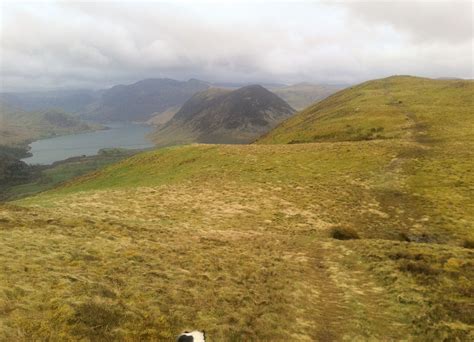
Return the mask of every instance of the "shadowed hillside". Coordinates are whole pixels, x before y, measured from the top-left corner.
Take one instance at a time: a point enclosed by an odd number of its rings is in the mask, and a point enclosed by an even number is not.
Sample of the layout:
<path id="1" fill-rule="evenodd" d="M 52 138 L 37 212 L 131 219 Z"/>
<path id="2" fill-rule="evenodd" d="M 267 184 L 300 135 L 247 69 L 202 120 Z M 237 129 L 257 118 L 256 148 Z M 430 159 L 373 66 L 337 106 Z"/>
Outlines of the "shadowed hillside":
<path id="1" fill-rule="evenodd" d="M 86 90 L 57 90 L 55 91 L 46 91 L 15 93 L 0 93 L 0 100 L 14 107 L 27 111 L 62 110 L 71 113 L 82 113 L 91 104 L 98 99 L 100 95 L 100 91 Z"/>
<path id="2" fill-rule="evenodd" d="M 204 143 L 247 143 L 251 142 L 283 120 L 291 115 L 294 111 L 289 105 L 277 96 L 259 85 L 251 85 L 232 91 L 224 89 L 212 88 L 204 92 L 198 93 L 185 103 L 169 122 L 160 127 L 153 133 L 152 138 L 155 143 L 160 146 L 197 142 Z"/>
<path id="3" fill-rule="evenodd" d="M 146 121 L 160 113 L 164 113 L 174 107 L 181 105 L 197 92 L 205 90 L 209 87 L 207 83 L 197 80 L 192 79 L 186 82 L 178 81 L 170 79 L 146 79 L 130 85 L 118 85 L 104 91 L 99 100 L 92 104 L 84 116 L 90 119 L 102 121 Z"/>
<path id="4" fill-rule="evenodd" d="M 0 339 L 47 339 L 158 340 L 171 339 L 184 329 L 204 329 L 211 340 L 291 340 L 300 341 L 343 340 L 472 340 L 474 328 L 472 301 L 474 277 L 472 194 L 473 109 L 472 83 L 396 77 L 367 83 L 339 93 L 318 104 L 314 116 L 301 112 L 261 140 L 299 141 L 318 135 L 317 141 L 303 144 L 199 145 L 170 147 L 140 154 L 71 181 L 51 191 L 0 207 L 0 263 L 5 268 L 0 274 Z M 384 127 L 368 137 L 364 134 L 373 127 Z M 357 133 L 347 132 L 347 123 L 352 126 Z"/>

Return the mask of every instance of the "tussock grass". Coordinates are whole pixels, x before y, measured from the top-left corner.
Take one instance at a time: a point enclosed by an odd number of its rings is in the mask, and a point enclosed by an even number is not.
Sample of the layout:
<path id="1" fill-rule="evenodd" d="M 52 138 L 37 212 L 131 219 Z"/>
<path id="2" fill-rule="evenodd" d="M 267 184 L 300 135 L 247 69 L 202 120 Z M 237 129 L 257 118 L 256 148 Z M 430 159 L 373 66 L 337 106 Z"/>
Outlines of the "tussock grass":
<path id="1" fill-rule="evenodd" d="M 347 240 L 358 239 L 360 238 L 358 234 L 354 229 L 346 227 L 336 227 L 332 229 L 330 234 L 332 238 L 339 240 Z"/>
<path id="2" fill-rule="evenodd" d="M 374 99 L 373 115 L 365 122 L 363 113 L 350 114 L 335 110 L 317 119 L 323 134 L 336 132 L 337 139 L 327 138 L 322 143 L 236 146 L 202 145 L 174 147 L 143 153 L 74 180 L 59 188 L 0 207 L 0 340 L 94 340 L 167 340 L 185 329 L 206 330 L 210 340 L 401 340 L 473 340 L 473 253 L 464 242 L 472 240 L 471 155 L 473 140 L 468 128 L 472 120 L 464 93 L 451 90 L 455 87 L 471 87 L 470 83 L 435 83 L 425 79 L 391 78 L 353 88 L 360 108 L 371 108 L 367 101 Z M 340 227 L 351 227 L 361 238 L 342 241 L 331 237 L 331 230 Z M 337 94 L 327 100 L 340 107 L 354 96 L 350 92 Z M 373 129 L 384 138 L 364 138 Z M 348 120 L 354 129 L 347 133 Z M 429 107 L 425 94 L 431 94 Z M 447 113 L 445 122 L 439 119 Z"/>
<path id="3" fill-rule="evenodd" d="M 351 242 L 353 248 L 364 256 L 364 264 L 375 272 L 378 278 L 382 280 L 387 291 L 396 295 L 399 303 L 413 318 L 415 333 L 427 340 L 471 340 L 474 336 L 472 326 L 474 322 L 472 300 L 474 289 L 472 280 L 474 276 L 474 252 L 465 249 L 434 244 L 421 244 L 401 242 L 382 242 L 364 241 L 356 245 Z"/>

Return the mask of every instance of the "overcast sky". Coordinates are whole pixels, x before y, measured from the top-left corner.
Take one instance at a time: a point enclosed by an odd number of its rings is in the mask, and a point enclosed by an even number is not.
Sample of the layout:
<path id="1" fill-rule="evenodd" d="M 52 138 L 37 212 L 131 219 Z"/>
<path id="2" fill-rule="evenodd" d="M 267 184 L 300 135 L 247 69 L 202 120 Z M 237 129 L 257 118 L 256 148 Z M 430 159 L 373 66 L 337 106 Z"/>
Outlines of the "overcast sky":
<path id="1" fill-rule="evenodd" d="M 280 1 L 204 2 L 192 1 L 156 2 L 72 2 L 27 2 L 2 0 L 0 10 L 1 43 L 0 57 L 1 89 L 11 91 L 57 88 L 99 88 L 121 83 L 130 83 L 145 78 L 168 77 L 183 80 L 194 78 L 215 82 L 264 82 L 293 83 L 305 81 L 324 83 L 350 83 L 397 74 L 408 74 L 431 77 L 454 77 L 473 78 L 473 6 L 471 1 L 456 2 L 452 1 L 328 2 Z"/>

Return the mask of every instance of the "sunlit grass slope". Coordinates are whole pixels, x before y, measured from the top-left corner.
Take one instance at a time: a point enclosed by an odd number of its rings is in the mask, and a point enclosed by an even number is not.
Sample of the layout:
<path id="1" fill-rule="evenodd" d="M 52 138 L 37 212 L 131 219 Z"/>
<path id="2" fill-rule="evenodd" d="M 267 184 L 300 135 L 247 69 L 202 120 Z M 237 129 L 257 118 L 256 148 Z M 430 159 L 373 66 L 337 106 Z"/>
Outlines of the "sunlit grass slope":
<path id="1" fill-rule="evenodd" d="M 136 154 L 138 151 L 122 149 L 103 149 L 93 156 L 74 157 L 64 161 L 58 162 L 50 166 L 42 167 L 39 175 L 29 182 L 18 185 L 12 186 L 4 190 L 0 195 L 0 200 L 13 200 L 33 195 L 58 186 L 61 184 L 81 175 L 86 174 Z"/>
<path id="2" fill-rule="evenodd" d="M 420 209 L 435 214 L 431 224 L 436 227 L 450 228 L 453 233 L 465 232 L 471 229 L 474 218 L 473 195 L 474 173 L 474 82 L 459 80 L 436 80 L 405 76 L 399 76 L 368 82 L 342 91 L 294 116 L 258 141 L 258 143 L 286 143 L 328 141 L 357 141 L 378 139 L 411 142 L 409 146 L 401 150 L 396 158 L 391 162 L 390 167 L 398 167 L 406 177 L 404 192 L 424 198 Z"/>
<path id="3" fill-rule="evenodd" d="M 54 190 L 0 208 L 0 340 L 167 340 L 185 329 L 205 329 L 210 341 L 233 340 L 311 341 L 318 340 L 473 340 L 472 297 L 474 293 L 472 182 L 470 154 L 472 113 L 465 109 L 462 124 L 448 120 L 446 125 L 420 125 L 418 119 L 430 115 L 402 98 L 410 117 L 402 111 L 389 120 L 378 119 L 376 125 L 390 121 L 383 132 L 385 139 L 337 139 L 307 144 L 197 145 L 174 147 L 143 153 L 74 180 Z M 408 77 L 374 82 L 404 82 Z M 444 102 L 445 113 L 451 108 Z M 458 140 L 447 138 L 457 134 Z"/>
<path id="4" fill-rule="evenodd" d="M 407 76 L 394 76 L 388 78 L 366 82 L 343 90 L 304 110 L 290 118 L 260 139 L 258 143 L 293 143 L 327 141 L 344 141 L 382 139 L 405 136 L 412 133 L 415 124 L 421 129 L 438 138 L 445 138 L 457 139 L 459 134 L 463 139 L 466 135 L 473 136 L 472 127 L 474 82 L 462 80 L 436 80 Z M 471 126 L 467 125 L 468 120 Z"/>

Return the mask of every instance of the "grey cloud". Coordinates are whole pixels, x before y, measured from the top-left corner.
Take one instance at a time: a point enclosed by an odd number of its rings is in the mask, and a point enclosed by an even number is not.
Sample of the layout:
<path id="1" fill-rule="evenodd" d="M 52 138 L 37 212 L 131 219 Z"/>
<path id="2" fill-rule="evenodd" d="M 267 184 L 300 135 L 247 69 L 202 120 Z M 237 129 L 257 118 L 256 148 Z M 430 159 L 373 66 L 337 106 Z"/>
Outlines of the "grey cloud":
<path id="1" fill-rule="evenodd" d="M 371 22 L 390 25 L 396 30 L 408 33 L 418 43 L 423 42 L 444 41 L 450 43 L 461 43 L 467 41 L 472 41 L 473 33 L 473 3 L 469 1 L 415 1 L 364 2 L 354 2 L 343 5 L 347 8 L 356 16 L 365 23 Z"/>
<path id="2" fill-rule="evenodd" d="M 418 16 L 406 12 L 407 6 L 390 5 L 390 10 L 375 4 L 336 5 L 321 4 L 275 5 L 231 5 L 224 7 L 181 6 L 159 3 L 135 5 L 131 3 L 73 3 L 52 4 L 47 6 L 31 5 L 4 7 L 1 37 L 1 85 L 4 90 L 73 87 L 104 87 L 151 77 L 171 77 L 179 79 L 198 78 L 211 81 L 264 82 L 356 82 L 371 78 L 400 73 L 437 77 L 442 76 L 472 77 L 472 32 L 466 32 L 466 27 L 472 24 L 472 12 L 466 11 L 464 6 L 456 6 L 444 12 L 450 19 L 457 18 L 457 23 L 441 30 L 434 25 L 442 11 L 437 7 L 416 4 L 412 9 Z"/>

